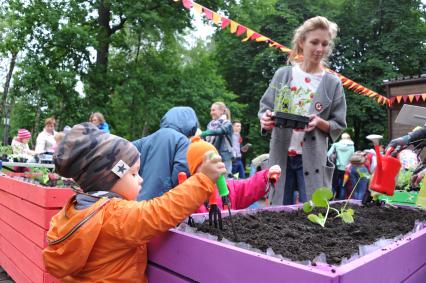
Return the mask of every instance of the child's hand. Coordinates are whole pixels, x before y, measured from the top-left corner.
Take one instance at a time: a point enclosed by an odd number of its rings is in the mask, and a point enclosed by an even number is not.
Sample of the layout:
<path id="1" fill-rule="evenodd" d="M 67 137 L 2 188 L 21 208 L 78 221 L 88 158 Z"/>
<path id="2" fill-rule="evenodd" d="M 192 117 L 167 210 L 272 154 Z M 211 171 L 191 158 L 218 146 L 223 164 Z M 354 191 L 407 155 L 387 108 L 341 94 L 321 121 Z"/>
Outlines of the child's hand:
<path id="1" fill-rule="evenodd" d="M 200 166 L 200 172 L 206 175 L 215 183 L 219 177 L 220 176 L 226 173 L 226 169 L 224 164 L 222 161 L 221 156 L 213 151 L 210 151 L 205 153 L 203 162 Z"/>
<path id="2" fill-rule="evenodd" d="M 268 179 L 273 179 L 278 180 L 281 174 L 281 169 L 279 165 L 273 165 L 273 166 L 269 168 L 268 177 Z"/>

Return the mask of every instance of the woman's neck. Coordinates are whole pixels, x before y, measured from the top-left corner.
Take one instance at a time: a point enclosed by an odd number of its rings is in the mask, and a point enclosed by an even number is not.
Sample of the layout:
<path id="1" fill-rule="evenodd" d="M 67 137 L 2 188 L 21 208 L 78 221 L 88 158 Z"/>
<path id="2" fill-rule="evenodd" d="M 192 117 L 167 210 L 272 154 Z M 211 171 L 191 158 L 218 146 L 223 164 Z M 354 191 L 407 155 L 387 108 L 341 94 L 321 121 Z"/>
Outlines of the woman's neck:
<path id="1" fill-rule="evenodd" d="M 318 73 L 322 71 L 322 66 L 319 64 L 311 64 L 304 61 L 300 64 L 300 68 L 305 72 L 311 74 L 313 74 Z"/>

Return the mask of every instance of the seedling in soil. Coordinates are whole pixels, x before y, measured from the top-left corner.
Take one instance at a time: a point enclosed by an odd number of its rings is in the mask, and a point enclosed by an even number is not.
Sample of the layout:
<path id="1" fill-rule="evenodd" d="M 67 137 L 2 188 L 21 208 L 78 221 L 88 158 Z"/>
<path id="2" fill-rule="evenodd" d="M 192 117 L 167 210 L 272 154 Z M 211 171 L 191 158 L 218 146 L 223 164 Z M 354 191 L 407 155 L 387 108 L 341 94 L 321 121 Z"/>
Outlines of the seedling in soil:
<path id="1" fill-rule="evenodd" d="M 274 102 L 274 109 L 273 118 L 275 121 L 275 126 L 279 128 L 285 128 L 302 129 L 306 127 L 310 121 L 309 117 L 305 116 L 305 107 L 310 104 L 314 97 L 314 93 L 307 93 L 307 91 L 301 88 L 285 86 L 280 89 L 276 88 L 277 92 Z"/>
<path id="2" fill-rule="evenodd" d="M 354 213 L 353 209 L 346 209 L 346 205 L 342 207 L 340 211 L 330 206 L 329 201 L 333 198 L 333 194 L 330 188 L 324 187 L 316 189 L 312 196 L 312 200 L 303 204 L 303 210 L 307 213 L 311 212 L 314 207 L 320 207 L 327 208 L 325 216 L 321 213 L 315 214 L 309 214 L 308 218 L 311 222 L 316 223 L 323 227 L 324 227 L 328 217 L 330 209 L 336 212 L 335 218 L 340 217 L 344 223 L 353 223 L 354 219 L 353 217 Z"/>

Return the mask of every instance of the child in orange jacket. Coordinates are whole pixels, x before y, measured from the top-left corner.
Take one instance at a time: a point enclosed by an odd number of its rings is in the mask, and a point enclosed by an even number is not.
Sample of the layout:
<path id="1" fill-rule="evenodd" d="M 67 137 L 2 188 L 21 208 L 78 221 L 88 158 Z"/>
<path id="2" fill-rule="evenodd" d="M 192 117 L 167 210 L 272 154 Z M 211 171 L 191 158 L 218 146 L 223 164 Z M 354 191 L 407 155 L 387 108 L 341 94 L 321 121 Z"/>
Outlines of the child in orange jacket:
<path id="1" fill-rule="evenodd" d="M 246 179 L 241 179 L 237 180 L 231 179 L 226 180 L 229 192 L 229 197 L 231 205 L 230 209 L 245 209 L 255 202 L 264 197 L 265 197 L 268 192 L 268 182 L 272 175 L 275 175 L 278 179 L 281 173 L 281 169 L 279 165 L 273 165 L 271 168 L 259 171 L 254 175 Z M 201 168 L 204 154 L 207 152 L 216 151 L 215 147 L 211 144 L 202 140 L 196 136 L 192 141 L 188 148 L 187 155 L 187 159 L 189 170 L 191 174 L 196 174 Z M 216 194 L 217 204 L 219 208 L 223 208 L 222 201 L 217 189 L 213 192 Z M 204 204 L 197 209 L 196 213 L 208 212 L 208 211 Z"/>
<path id="2" fill-rule="evenodd" d="M 103 132 L 91 123 L 83 123 L 73 127 L 58 146 L 54 156 L 55 170 L 62 176 L 72 178 L 79 184 L 83 192 L 73 197 L 60 212 L 53 217 L 47 237 L 49 246 L 43 250 L 43 258 L 47 271 L 64 282 L 147 282 L 145 272 L 147 265 L 147 254 L 146 243 L 155 236 L 175 226 L 193 212 L 210 196 L 214 189 L 214 184 L 220 175 L 227 172 L 218 154 L 210 158 L 206 153 L 200 171 L 183 184 L 155 199 L 140 202 L 134 201 L 139 191 L 142 179 L 138 174 L 140 163 L 139 153 L 131 143 L 123 139 Z"/>

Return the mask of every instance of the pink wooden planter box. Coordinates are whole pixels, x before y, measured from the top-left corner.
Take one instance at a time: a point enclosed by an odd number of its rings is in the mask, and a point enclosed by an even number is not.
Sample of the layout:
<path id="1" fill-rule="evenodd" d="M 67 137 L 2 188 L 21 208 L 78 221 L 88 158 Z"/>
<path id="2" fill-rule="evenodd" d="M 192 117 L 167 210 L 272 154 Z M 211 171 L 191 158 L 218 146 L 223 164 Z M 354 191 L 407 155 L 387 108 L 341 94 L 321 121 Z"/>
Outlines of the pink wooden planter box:
<path id="1" fill-rule="evenodd" d="M 148 276 L 151 283 L 164 282 L 245 282 L 311 282 L 320 283 L 324 282 L 347 283 L 361 282 L 365 283 L 418 282 L 426 282 L 426 227 L 419 231 L 383 248 L 341 266 L 333 266 L 319 263 L 315 266 L 308 266 L 250 251 L 204 238 L 196 235 L 172 229 L 167 233 L 156 238 L 149 243 L 148 250 L 149 259 Z M 298 209 L 294 206 L 266 208 L 272 210 L 289 210 Z M 206 214 L 193 214 L 195 219 L 204 219 Z"/>
<path id="2" fill-rule="evenodd" d="M 41 251 L 47 245 L 46 238 L 46 234 L 48 230 L 51 217 L 59 211 L 59 210 L 74 193 L 71 189 L 65 188 L 50 188 L 28 183 L 6 176 L 0 176 L 0 264 L 13 279 L 17 282 L 60 282 L 47 273 L 43 263 Z"/>

